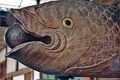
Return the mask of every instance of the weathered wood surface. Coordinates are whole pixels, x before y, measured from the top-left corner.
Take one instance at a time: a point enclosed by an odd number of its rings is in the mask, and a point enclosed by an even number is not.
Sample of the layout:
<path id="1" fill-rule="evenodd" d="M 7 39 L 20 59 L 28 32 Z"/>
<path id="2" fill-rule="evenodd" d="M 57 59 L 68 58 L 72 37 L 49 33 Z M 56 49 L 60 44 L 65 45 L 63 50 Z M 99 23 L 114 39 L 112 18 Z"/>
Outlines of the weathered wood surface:
<path id="1" fill-rule="evenodd" d="M 33 77 L 32 72 L 32 71 L 25 74 L 23 75 L 25 75 L 25 79 L 23 80 L 33 80 Z"/>
<path id="2" fill-rule="evenodd" d="M 10 27 L 7 31 L 5 35 L 5 38 L 8 45 L 12 48 L 14 48 L 5 56 L 13 58 L 30 67 L 38 71 L 50 74 L 54 74 L 64 76 L 62 75 L 76 76 L 103 77 L 120 77 L 120 10 L 119 8 L 103 4 L 91 2 L 89 2 L 82 0 L 62 0 L 60 1 L 56 1 L 29 7 L 24 8 L 16 10 L 10 10 L 8 14 L 6 19 L 7 23 Z"/>
<path id="3" fill-rule="evenodd" d="M 92 1 L 102 3 L 110 5 L 115 4 L 120 2 L 120 0 L 90 0 Z"/>

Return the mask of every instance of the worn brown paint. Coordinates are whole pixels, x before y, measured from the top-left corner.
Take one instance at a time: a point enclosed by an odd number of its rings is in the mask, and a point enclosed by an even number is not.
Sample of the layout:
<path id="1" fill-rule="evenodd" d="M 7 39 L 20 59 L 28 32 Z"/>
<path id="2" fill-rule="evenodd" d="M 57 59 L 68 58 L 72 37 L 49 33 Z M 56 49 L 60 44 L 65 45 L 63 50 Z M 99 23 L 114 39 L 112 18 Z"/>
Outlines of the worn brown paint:
<path id="1" fill-rule="evenodd" d="M 118 3 L 120 3 L 120 0 L 89 0 L 92 1 L 102 3 L 106 4 L 111 5 Z"/>
<path id="2" fill-rule="evenodd" d="M 7 23 L 10 27 L 6 32 L 5 36 L 6 42 L 12 49 L 6 56 L 13 58 L 19 61 L 29 67 L 38 71 L 50 74 L 54 74 L 64 76 L 76 76 L 103 77 L 120 77 L 120 10 L 119 8 L 103 4 L 91 2 L 89 2 L 81 0 L 62 0 L 60 1 L 56 1 L 38 5 L 24 8 L 16 10 L 10 10 L 7 15 L 6 19 Z"/>

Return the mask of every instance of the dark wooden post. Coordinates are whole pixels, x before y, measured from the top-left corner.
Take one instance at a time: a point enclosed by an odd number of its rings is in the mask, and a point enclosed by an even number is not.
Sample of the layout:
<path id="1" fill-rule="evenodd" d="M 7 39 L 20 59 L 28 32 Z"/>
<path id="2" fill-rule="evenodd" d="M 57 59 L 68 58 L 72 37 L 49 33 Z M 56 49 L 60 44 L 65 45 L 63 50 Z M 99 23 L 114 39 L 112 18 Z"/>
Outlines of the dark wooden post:
<path id="1" fill-rule="evenodd" d="M 40 0 L 36 0 L 37 4 L 41 3 L 40 2 Z"/>

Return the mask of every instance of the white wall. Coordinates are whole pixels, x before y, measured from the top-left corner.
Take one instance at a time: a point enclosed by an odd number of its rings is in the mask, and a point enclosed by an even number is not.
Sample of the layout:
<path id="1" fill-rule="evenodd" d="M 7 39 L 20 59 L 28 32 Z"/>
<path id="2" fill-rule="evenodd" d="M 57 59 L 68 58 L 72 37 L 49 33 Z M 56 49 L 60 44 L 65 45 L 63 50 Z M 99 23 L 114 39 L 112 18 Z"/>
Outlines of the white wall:
<path id="1" fill-rule="evenodd" d="M 24 75 L 21 75 L 13 77 L 13 80 L 24 80 Z"/>
<path id="2" fill-rule="evenodd" d="M 34 76 L 34 80 L 39 80 L 40 76 L 40 73 L 39 72 L 34 70 L 33 74 Z"/>
<path id="3" fill-rule="evenodd" d="M 16 61 L 10 58 L 7 58 L 7 73 L 10 73 L 16 71 Z"/>
<path id="4" fill-rule="evenodd" d="M 3 49 L 0 53 L 0 62 L 3 62 L 5 59 L 6 49 Z"/>
<path id="5" fill-rule="evenodd" d="M 16 71 L 16 60 L 9 58 L 7 58 L 7 73 L 10 73 Z M 10 52 L 11 50 L 8 46 L 7 48 L 7 52 Z"/>
<path id="6" fill-rule="evenodd" d="M 19 64 L 18 68 L 19 70 L 27 67 L 19 62 L 19 63 L 18 66 Z"/>

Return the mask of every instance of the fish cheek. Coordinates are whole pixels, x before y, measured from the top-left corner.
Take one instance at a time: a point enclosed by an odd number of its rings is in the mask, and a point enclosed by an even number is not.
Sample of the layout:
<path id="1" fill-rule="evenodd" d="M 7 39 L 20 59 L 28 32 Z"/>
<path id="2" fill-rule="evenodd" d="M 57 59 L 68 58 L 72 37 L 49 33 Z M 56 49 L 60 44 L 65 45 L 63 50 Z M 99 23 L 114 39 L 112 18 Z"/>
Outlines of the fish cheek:
<path id="1" fill-rule="evenodd" d="M 35 64 L 34 61 L 38 62 L 40 59 L 41 55 L 45 54 L 45 50 L 44 45 L 42 42 L 27 42 L 29 43 L 25 43 L 17 46 L 10 51 L 6 56 L 17 60 L 26 65 L 31 63 L 34 64 Z M 28 66 L 30 66 L 29 64 Z"/>

